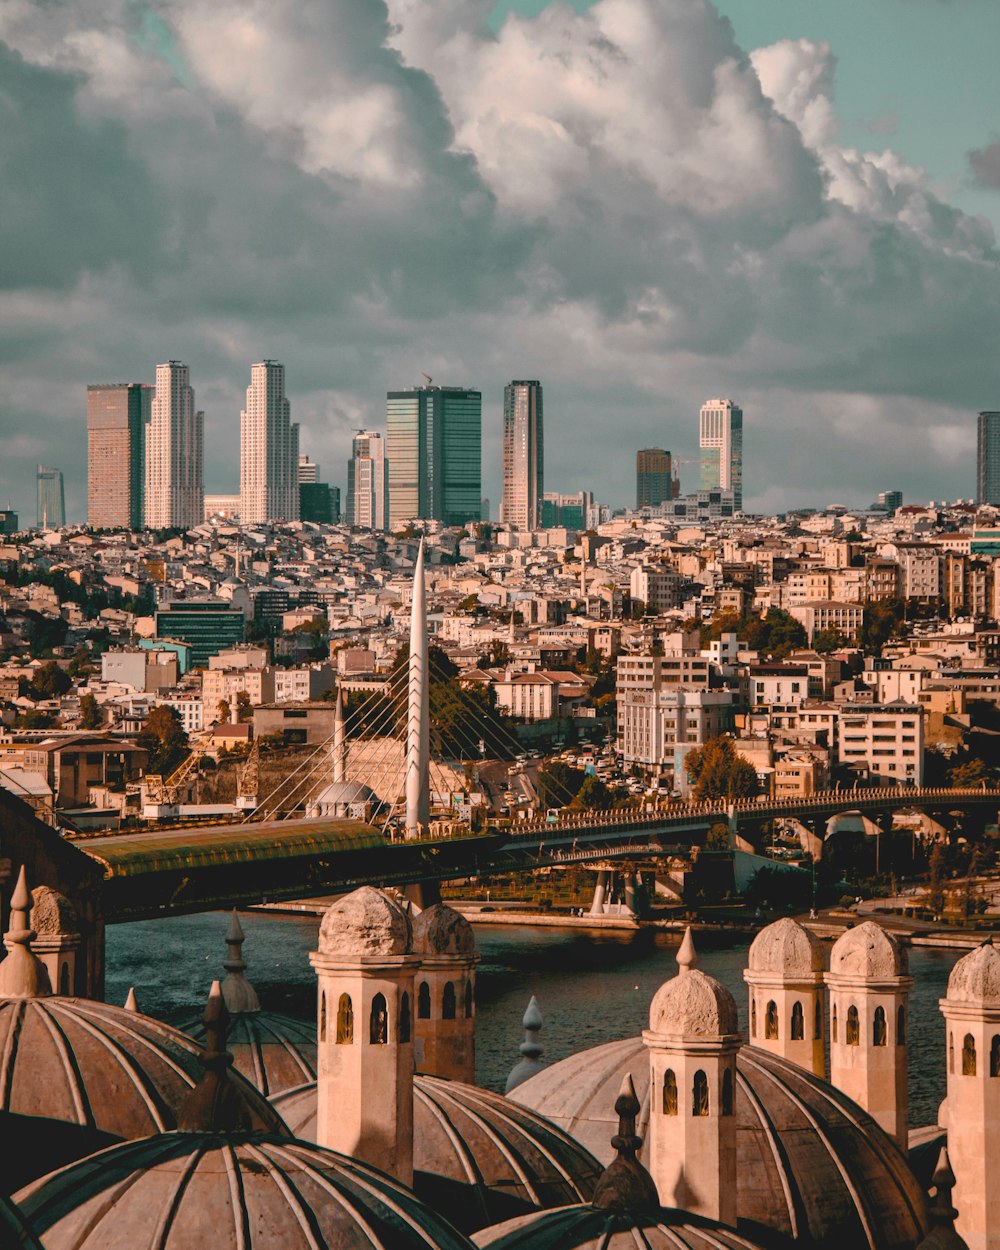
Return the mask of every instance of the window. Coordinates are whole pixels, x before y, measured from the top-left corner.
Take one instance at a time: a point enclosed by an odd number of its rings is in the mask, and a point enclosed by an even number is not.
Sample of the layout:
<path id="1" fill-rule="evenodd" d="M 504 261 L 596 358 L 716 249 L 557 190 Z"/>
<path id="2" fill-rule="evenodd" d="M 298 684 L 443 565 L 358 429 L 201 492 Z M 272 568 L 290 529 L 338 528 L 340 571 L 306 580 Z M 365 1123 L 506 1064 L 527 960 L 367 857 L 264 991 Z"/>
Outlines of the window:
<path id="1" fill-rule="evenodd" d="M 790 1035 L 792 1040 L 803 1040 L 804 1036 L 804 1025 L 803 1010 L 801 1002 L 797 1001 L 793 1004 L 791 1016 L 791 1026 Z"/>
<path id="2" fill-rule="evenodd" d="M 470 1018 L 473 1016 L 474 1002 L 474 994 L 472 981 L 470 977 L 465 983 L 464 1000 L 465 1017 Z"/>
<path id="3" fill-rule="evenodd" d="M 778 1040 L 778 1016 L 776 1003 L 772 1000 L 767 1003 L 765 1015 L 765 1040 Z"/>
<path id="4" fill-rule="evenodd" d="M 61 966 L 59 982 L 59 993 L 62 997 L 71 995 L 70 974 L 69 965 L 67 961 L 63 961 Z"/>
<path id="5" fill-rule="evenodd" d="M 418 987 L 418 1005 L 417 1014 L 419 1019 L 429 1019 L 431 1014 L 431 1004 L 429 984 L 423 980 Z"/>
<path id="6" fill-rule="evenodd" d="M 897 1027 L 896 1045 L 901 1046 L 906 1046 L 906 1015 L 904 1006 L 900 1005 L 897 1010 L 896 1029 Z"/>
<path id="7" fill-rule="evenodd" d="M 814 1007 L 814 1038 L 819 1041 L 823 1036 L 822 1023 L 822 1008 L 821 999 L 817 997 Z"/>
<path id="8" fill-rule="evenodd" d="M 885 1047 L 887 1040 L 887 1026 L 885 1012 L 883 1007 L 879 1006 L 875 1009 L 873 1021 L 873 1045 L 877 1047 Z"/>
<path id="9" fill-rule="evenodd" d="M 403 992 L 400 1003 L 400 1011 L 398 1028 L 397 1033 L 397 1039 L 400 1044 L 410 1042 L 411 1026 L 411 1021 L 410 998 L 408 992 Z"/>
<path id="10" fill-rule="evenodd" d="M 692 1116 L 708 1116 L 710 1111 L 709 1100 L 709 1093 L 707 1077 L 703 1070 L 697 1070 L 694 1076 L 693 1084 Z"/>
<path id="11" fill-rule="evenodd" d="M 673 1069 L 667 1069 L 664 1074 L 662 1088 L 662 1111 L 664 1115 L 674 1116 L 678 1115 L 678 1093 L 676 1077 Z"/>
<path id="12" fill-rule="evenodd" d="M 723 1073 L 721 1097 L 721 1115 L 730 1117 L 733 1113 L 733 1094 L 734 1088 L 733 1073 L 731 1069 L 727 1068 Z"/>
<path id="13" fill-rule="evenodd" d="M 337 1015 L 337 1021 L 336 1044 L 353 1044 L 353 1010 L 351 998 L 345 993 L 340 996 Z"/>
<path id="14" fill-rule="evenodd" d="M 962 1054 L 962 1075 L 967 1076 L 976 1076 L 976 1053 L 974 1037 L 970 1034 L 966 1034 L 964 1038 Z"/>
<path id="15" fill-rule="evenodd" d="M 386 1000 L 382 993 L 377 993 L 372 1000 L 370 1016 L 370 1044 L 375 1045 L 385 1045 L 388 1041 L 388 1013 Z"/>
<path id="16" fill-rule="evenodd" d="M 318 1031 L 318 1039 L 321 1043 L 326 1040 L 326 999 L 325 992 L 321 992 L 320 999 Z"/>
<path id="17" fill-rule="evenodd" d="M 751 1000 L 751 1037 L 754 1038 L 757 1036 L 757 1016 L 756 1001 L 755 998 Z"/>
<path id="18" fill-rule="evenodd" d="M 838 1040 L 838 1015 L 836 1006 L 834 1006 L 832 1010 L 832 1016 L 831 1039 L 835 1044 Z"/>
<path id="19" fill-rule="evenodd" d="M 954 1074 L 954 1038 L 953 1034 L 949 1034 L 948 1049 L 948 1070 L 950 1074 Z"/>
<path id="20" fill-rule="evenodd" d="M 454 985 L 451 981 L 445 983 L 442 995 L 442 1019 L 447 1020 L 454 1020 L 456 1017 L 456 997 Z"/>
<path id="21" fill-rule="evenodd" d="M 994 1035 L 991 1042 L 990 1059 L 990 1077 L 1000 1076 L 1000 1035 Z"/>
<path id="22" fill-rule="evenodd" d="M 846 1033 L 845 1040 L 847 1045 L 859 1045 L 860 1039 L 859 1014 L 856 1006 L 852 1005 L 848 1011 L 846 1025 Z"/>

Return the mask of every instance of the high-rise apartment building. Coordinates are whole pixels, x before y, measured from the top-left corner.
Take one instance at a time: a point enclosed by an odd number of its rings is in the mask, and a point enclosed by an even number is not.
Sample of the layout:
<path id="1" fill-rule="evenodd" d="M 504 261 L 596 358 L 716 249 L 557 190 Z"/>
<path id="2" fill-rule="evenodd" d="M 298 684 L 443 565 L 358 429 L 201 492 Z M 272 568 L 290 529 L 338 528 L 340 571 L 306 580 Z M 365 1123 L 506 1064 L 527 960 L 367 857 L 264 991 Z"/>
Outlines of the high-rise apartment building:
<path id="1" fill-rule="evenodd" d="M 144 433 L 150 418 L 153 387 L 137 382 L 87 386 L 88 474 L 88 524 L 93 528 L 143 528 L 144 462 Z"/>
<path id="2" fill-rule="evenodd" d="M 638 451 L 636 457 L 636 508 L 657 507 L 663 503 L 679 496 L 680 482 L 673 477 L 673 465 L 670 451 L 659 448 L 645 448 Z"/>
<path id="3" fill-rule="evenodd" d="M 285 394 L 285 367 L 276 361 L 266 360 L 251 365 L 251 383 L 247 390 L 246 408 L 241 412 L 241 521 L 245 524 L 298 520 L 299 516 L 299 425 L 290 421 L 290 406 Z"/>
<path id="4" fill-rule="evenodd" d="M 319 483 L 319 467 L 317 463 L 311 461 L 308 454 L 300 454 L 298 460 L 298 485 L 309 484 Z"/>
<path id="5" fill-rule="evenodd" d="M 977 431 L 977 484 L 976 503 L 1000 506 L 1000 411 L 983 411 L 978 414 Z"/>
<path id="6" fill-rule="evenodd" d="M 742 510 L 742 465 L 743 419 L 742 409 L 729 399 L 711 399 L 701 406 L 699 440 L 701 455 L 701 489 L 706 491 L 718 488 L 733 491 L 735 508 Z"/>
<path id="7" fill-rule="evenodd" d="M 65 525 L 65 507 L 63 473 L 58 469 L 38 464 L 36 480 L 37 488 L 37 528 L 44 530 L 60 528 Z"/>
<path id="8" fill-rule="evenodd" d="M 190 385 L 188 366 L 178 361 L 157 364 L 155 389 L 151 404 L 150 420 L 145 433 L 145 472 L 144 519 L 146 527 L 154 529 L 197 526 L 203 522 L 204 506 L 203 463 L 203 439 L 204 413 L 195 409 L 194 391 Z"/>
<path id="9" fill-rule="evenodd" d="M 538 381 L 513 381 L 505 387 L 503 418 L 503 447 L 502 454 L 503 486 L 499 521 L 523 530 L 534 530 L 540 525 L 544 480 L 543 399 L 542 386 Z"/>
<path id="10" fill-rule="evenodd" d="M 352 455 L 348 463 L 347 504 L 347 524 L 365 529 L 385 531 L 387 516 L 389 466 L 385 452 L 385 440 L 379 432 L 359 430 L 353 438 Z"/>
<path id="11" fill-rule="evenodd" d="M 436 519 L 447 525 L 462 525 L 480 519 L 481 483 L 481 392 L 464 388 L 429 386 L 387 393 L 387 452 L 389 463 L 389 526 L 393 529 L 415 519 Z"/>

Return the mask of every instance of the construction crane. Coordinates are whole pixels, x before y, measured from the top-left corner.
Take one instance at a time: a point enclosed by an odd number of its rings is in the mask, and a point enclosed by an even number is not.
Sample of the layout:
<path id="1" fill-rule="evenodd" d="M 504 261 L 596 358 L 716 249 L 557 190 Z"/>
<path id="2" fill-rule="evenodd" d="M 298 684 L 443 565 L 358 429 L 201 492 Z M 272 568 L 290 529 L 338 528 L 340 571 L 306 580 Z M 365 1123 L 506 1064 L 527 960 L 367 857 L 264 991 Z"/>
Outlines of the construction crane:
<path id="1" fill-rule="evenodd" d="M 677 492 L 679 495 L 679 479 L 678 468 L 683 465 L 692 465 L 701 463 L 700 459 L 672 459 L 672 478 L 673 482 L 678 484 Z"/>
<path id="2" fill-rule="evenodd" d="M 196 767 L 199 756 L 197 752 L 192 751 L 178 767 L 166 778 L 159 774 L 147 774 L 142 780 L 141 786 L 142 804 L 145 813 L 145 808 L 177 804 L 182 791 Z"/>
<path id="3" fill-rule="evenodd" d="M 433 381 L 432 376 L 426 373 L 427 372 L 422 372 L 421 376 L 426 380 L 426 384 L 429 388 Z"/>

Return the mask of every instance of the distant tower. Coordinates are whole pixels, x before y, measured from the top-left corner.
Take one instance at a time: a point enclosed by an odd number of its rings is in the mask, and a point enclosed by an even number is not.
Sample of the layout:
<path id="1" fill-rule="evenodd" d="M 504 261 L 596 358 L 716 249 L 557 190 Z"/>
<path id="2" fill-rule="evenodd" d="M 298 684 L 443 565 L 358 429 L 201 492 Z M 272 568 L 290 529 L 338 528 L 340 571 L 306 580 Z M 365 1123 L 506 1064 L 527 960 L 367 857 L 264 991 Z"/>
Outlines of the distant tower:
<path id="1" fill-rule="evenodd" d="M 895 939 L 875 922 L 867 921 L 845 932 L 832 947 L 826 982 L 829 991 L 831 1083 L 865 1109 L 905 1152 L 907 1148 L 908 1118 L 907 1069 L 907 999 L 912 980 L 908 975 L 906 952 Z"/>
<path id="2" fill-rule="evenodd" d="M 413 1179 L 413 1085 L 414 1057 L 412 1040 L 414 972 L 420 960 L 411 953 L 411 929 L 406 913 L 386 894 L 367 886 L 339 899 L 327 911 L 320 926 L 319 949 L 309 957 L 318 977 L 318 1017 L 317 1144 L 374 1165 L 410 1187 Z"/>
<path id="3" fill-rule="evenodd" d="M 387 453 L 389 464 L 389 528 L 395 530 L 416 519 L 436 519 L 448 526 L 460 526 L 479 520 L 482 496 L 481 467 L 481 430 L 482 398 L 479 390 L 431 385 L 387 394 Z"/>
<path id="4" fill-rule="evenodd" d="M 1000 411 L 983 411 L 978 414 L 977 425 L 977 480 L 976 503 L 1000 506 Z"/>
<path id="5" fill-rule="evenodd" d="M 824 954 L 819 941 L 803 926 L 791 918 L 782 918 L 760 931 L 751 945 L 744 977 L 749 987 L 750 1043 L 798 1064 L 821 1078 L 825 1076 L 824 1041 Z"/>
<path id="6" fill-rule="evenodd" d="M 660 987 L 650 1005 L 650 1027 L 642 1034 L 650 1059 L 650 1117 L 646 1161 L 664 1206 L 677 1207 L 735 1226 L 737 1217 L 735 1084 L 736 1058 L 740 1046 L 736 1005 L 729 991 L 718 981 L 697 969 L 694 947 L 689 929 L 677 957 L 680 974 Z"/>
<path id="7" fill-rule="evenodd" d="M 65 506 L 63 474 L 59 469 L 37 464 L 37 528 L 44 530 L 58 529 L 65 525 Z"/>
<path id="8" fill-rule="evenodd" d="M 241 413 L 241 474 L 240 507 L 242 524 L 299 520 L 299 426 L 290 421 L 290 406 L 285 394 L 285 372 L 283 364 L 266 359 L 251 366 L 251 383 L 247 390 L 246 407 Z"/>
<path id="9" fill-rule="evenodd" d="M 504 390 L 502 465 L 503 486 L 499 521 L 523 530 L 537 529 L 541 522 L 541 505 L 544 489 L 543 392 L 539 381 L 511 381 Z"/>
<path id="10" fill-rule="evenodd" d="M 475 1084 L 475 969 L 478 959 L 472 927 L 459 912 L 443 904 L 434 904 L 418 914 L 412 923 L 414 952 L 422 961 L 416 975 L 414 1035 L 415 1063 L 417 1072 Z"/>
<path id="11" fill-rule="evenodd" d="M 738 510 L 742 509 L 743 486 L 743 413 L 741 408 L 729 399 L 711 399 L 702 405 L 700 412 L 699 441 L 701 452 L 701 490 L 720 489 L 733 491 L 734 507 Z"/>
<path id="12" fill-rule="evenodd" d="M 948 1130 L 948 1149 L 955 1176 L 955 1205 L 958 1209 L 956 1228 L 972 1250 L 990 1250 L 1000 1242 L 1000 1189 L 995 1176 L 996 1159 L 1000 1158 L 1000 954 L 989 941 L 961 958 L 952 969 L 945 998 L 939 1001 L 946 1025 L 947 1093 L 943 1123 Z"/>
<path id="13" fill-rule="evenodd" d="M 88 467 L 88 525 L 94 528 L 120 528 L 141 529 L 143 522 L 144 456 L 144 433 L 149 420 L 153 387 L 138 383 L 117 383 L 106 385 L 88 385 L 87 390 Z"/>
<path id="14" fill-rule="evenodd" d="M 429 766 L 430 760 L 429 736 L 430 700 L 424 561 L 424 542 L 421 538 L 415 569 L 411 609 L 410 646 L 408 665 L 408 697 L 405 778 L 404 788 L 406 805 L 405 824 L 407 838 L 415 838 L 427 832 L 430 820 Z"/>
<path id="15" fill-rule="evenodd" d="M 675 483 L 672 470 L 672 459 L 670 451 L 659 448 L 646 448 L 638 451 L 636 457 L 636 509 L 656 507 L 674 497 L 675 491 Z"/>
<path id="16" fill-rule="evenodd" d="M 195 409 L 194 390 L 190 387 L 188 366 L 175 360 L 157 365 L 155 391 L 151 403 L 151 414 L 145 437 L 145 468 L 144 519 L 147 528 L 193 527 L 204 521 L 203 450 L 204 414 Z"/>
<path id="17" fill-rule="evenodd" d="M 389 468 L 385 452 L 385 440 L 380 432 L 360 430 L 353 436 L 352 455 L 348 463 L 347 506 L 347 524 L 361 528 L 380 531 L 385 530 L 388 514 L 388 478 Z"/>
<path id="18" fill-rule="evenodd" d="M 319 482 L 319 465 L 311 460 L 308 454 L 300 453 L 298 458 L 297 479 L 299 485 L 311 485 Z"/>

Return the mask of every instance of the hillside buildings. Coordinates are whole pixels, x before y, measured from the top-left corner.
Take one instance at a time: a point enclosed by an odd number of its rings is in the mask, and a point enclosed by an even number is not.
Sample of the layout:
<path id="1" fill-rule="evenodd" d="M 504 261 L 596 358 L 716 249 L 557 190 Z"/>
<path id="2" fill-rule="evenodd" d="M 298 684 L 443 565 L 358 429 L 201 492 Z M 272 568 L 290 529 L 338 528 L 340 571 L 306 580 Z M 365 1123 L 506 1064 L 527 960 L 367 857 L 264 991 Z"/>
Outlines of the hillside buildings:
<path id="1" fill-rule="evenodd" d="M 532 530 L 539 526 L 544 488 L 543 393 L 539 381 L 513 381 L 505 387 L 503 417 L 503 439 L 502 460 L 503 486 L 500 514 L 500 521 L 522 530 Z"/>
<path id="2" fill-rule="evenodd" d="M 202 523 L 204 510 L 203 457 L 204 414 L 196 409 L 187 365 L 177 361 L 169 361 L 156 366 L 156 382 L 146 440 L 144 519 L 146 527 L 157 529 L 193 527 Z"/>
<path id="3" fill-rule="evenodd" d="M 87 386 L 88 477 L 88 525 L 93 528 L 141 528 L 143 523 L 144 457 L 145 428 L 150 419 L 153 387 L 140 383 L 116 383 Z"/>
<path id="4" fill-rule="evenodd" d="M 241 519 L 245 525 L 272 521 L 293 521 L 299 518 L 299 426 L 290 421 L 290 406 L 285 394 L 285 371 L 283 365 L 273 360 L 266 360 L 251 365 L 251 383 L 247 390 L 246 408 L 241 413 Z"/>
<path id="5" fill-rule="evenodd" d="M 701 487 L 704 492 L 719 489 L 732 492 L 736 511 L 742 510 L 743 482 L 742 452 L 743 448 L 743 410 L 730 399 L 709 399 L 701 406 L 699 424 L 699 444 L 701 451 Z"/>

